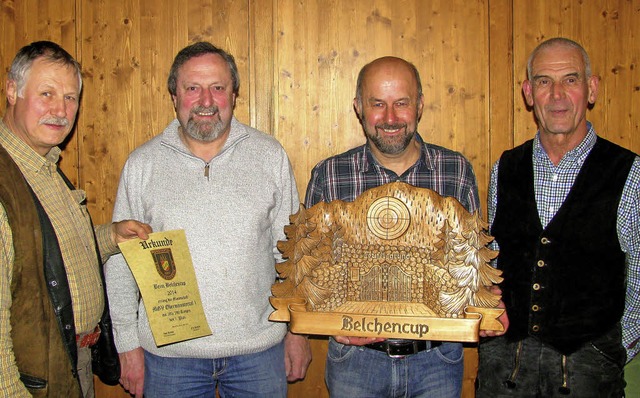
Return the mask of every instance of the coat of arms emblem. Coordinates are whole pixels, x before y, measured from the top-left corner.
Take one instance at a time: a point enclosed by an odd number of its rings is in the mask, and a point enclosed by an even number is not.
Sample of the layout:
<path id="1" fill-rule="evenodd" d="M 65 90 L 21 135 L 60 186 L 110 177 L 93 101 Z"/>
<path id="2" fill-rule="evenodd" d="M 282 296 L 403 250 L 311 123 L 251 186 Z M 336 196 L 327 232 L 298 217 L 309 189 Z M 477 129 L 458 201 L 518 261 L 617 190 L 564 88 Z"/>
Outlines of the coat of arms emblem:
<path id="1" fill-rule="evenodd" d="M 151 254 L 153 258 L 158 274 L 163 278 L 167 280 L 173 279 L 176 273 L 176 267 L 171 250 L 170 248 L 165 248 L 161 249 L 151 250 Z"/>

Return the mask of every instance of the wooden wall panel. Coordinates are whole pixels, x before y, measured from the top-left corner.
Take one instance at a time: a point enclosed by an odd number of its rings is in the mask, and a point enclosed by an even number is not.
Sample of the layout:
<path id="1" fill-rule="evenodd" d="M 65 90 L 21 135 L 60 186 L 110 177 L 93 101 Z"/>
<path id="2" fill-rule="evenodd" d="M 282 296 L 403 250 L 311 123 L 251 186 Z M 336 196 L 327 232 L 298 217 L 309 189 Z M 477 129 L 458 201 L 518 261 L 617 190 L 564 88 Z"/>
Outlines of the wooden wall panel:
<path id="1" fill-rule="evenodd" d="M 514 63 L 516 82 L 514 89 L 515 104 L 514 108 L 515 120 L 514 143 L 518 144 L 534 136 L 537 129 L 534 123 L 532 112 L 527 111 L 521 93 L 521 81 L 526 78 L 526 64 L 529 53 L 543 40 L 556 36 L 564 36 L 580 42 L 590 55 L 593 74 L 600 76 L 599 94 L 595 106 L 586 117 L 593 122 L 597 132 L 602 136 L 635 151 L 640 153 L 640 126 L 636 110 L 640 104 L 640 76 L 638 72 L 640 53 L 640 26 L 637 22 L 640 18 L 640 0 L 627 0 L 595 2 L 576 2 L 571 0 L 535 2 L 523 0 L 514 0 Z"/>
<path id="2" fill-rule="evenodd" d="M 425 140 L 461 151 L 473 162 L 482 192 L 486 187 L 488 156 L 488 58 L 487 5 L 480 1 L 369 1 L 365 0 L 328 2 L 319 0 L 299 2 L 283 0 L 278 2 L 276 21 L 277 38 L 276 69 L 277 101 L 274 118 L 278 121 L 275 133 L 292 156 L 300 193 L 304 194 L 311 169 L 318 161 L 364 142 L 364 136 L 352 107 L 357 75 L 362 66 L 380 56 L 395 55 L 412 61 L 420 71 L 425 95 L 425 110 L 418 130 Z"/>
<path id="3" fill-rule="evenodd" d="M 273 111 L 276 101 L 274 82 L 274 50 L 275 46 L 274 15 L 276 11 L 276 1 L 249 1 L 249 50 L 249 75 L 244 80 L 247 88 L 244 92 L 249 99 L 250 120 L 246 121 L 256 128 L 264 132 L 270 133 L 274 132 L 275 121 L 273 115 Z"/>
<path id="4" fill-rule="evenodd" d="M 477 175 L 482 199 L 486 196 L 489 166 L 488 101 L 489 81 L 488 6 L 482 1 L 370 1 L 366 0 L 344 1 L 305 1 L 279 0 L 275 14 L 276 36 L 275 83 L 277 87 L 277 101 L 274 111 L 276 126 L 274 134 L 284 145 L 291 157 L 301 197 L 305 192 L 311 169 L 318 161 L 365 142 L 364 136 L 352 106 L 358 72 L 362 66 L 380 56 L 391 55 L 402 57 L 414 63 L 420 72 L 425 96 L 425 110 L 418 130 L 425 140 L 460 151 L 472 161 Z M 306 381 L 291 386 L 291 396 L 327 396 L 323 378 L 327 342 L 323 339 L 316 339 L 311 342 L 315 358 Z M 466 371 L 465 396 L 472 396 L 475 377 L 475 352 L 472 347 L 469 351 L 470 364 Z"/>
<path id="5" fill-rule="evenodd" d="M 111 213 L 121 167 L 136 140 L 141 124 L 141 103 L 145 102 L 141 96 L 141 45 L 140 2 L 122 2 L 96 1 L 80 3 L 80 22 L 81 26 L 80 49 L 85 81 L 82 109 L 82 115 L 78 123 L 79 149 L 81 153 L 80 166 L 83 171 L 80 183 L 87 192 L 89 209 L 96 223 L 103 223 L 111 220 Z"/>
<path id="6" fill-rule="evenodd" d="M 581 42 L 591 55 L 594 73 L 602 77 L 598 101 L 588 116 L 601 135 L 640 153 L 640 127 L 635 110 L 640 106 L 639 41 L 640 0 L 606 0 L 600 2 L 501 0 L 194 0 L 187 2 L 176 0 L 7 0 L 0 2 L 0 59 L 3 79 L 16 50 L 32 41 L 47 39 L 58 42 L 82 63 L 85 85 L 76 130 L 63 151 L 62 169 L 88 193 L 90 210 L 96 222 L 109 221 L 121 168 L 130 151 L 160 132 L 175 115 L 165 86 L 169 67 L 177 51 L 196 40 L 208 40 L 234 54 L 240 70 L 241 87 L 236 110 L 238 119 L 277 137 L 289 153 L 302 199 L 312 167 L 320 160 L 365 142 L 363 134 L 352 107 L 357 73 L 364 64 L 382 55 L 396 55 L 414 62 L 422 76 L 426 107 L 418 130 L 427 141 L 459 150 L 472 161 L 478 178 L 483 211 L 486 215 L 486 189 L 491 165 L 503 151 L 534 136 L 536 129 L 532 113 L 525 107 L 520 86 L 526 75 L 526 58 L 535 45 L 547 38 L 561 34 Z M 314 358 L 306 380 L 291 386 L 290 396 L 327 397 L 323 377 L 327 339 L 313 338 Z M 468 348 L 464 397 L 471 397 L 477 353 Z M 98 398 L 128 397 L 121 388 L 97 385 Z"/>
<path id="7" fill-rule="evenodd" d="M 489 82 L 489 149 L 488 147 L 490 166 L 494 163 L 505 150 L 513 148 L 513 109 L 514 101 L 513 86 L 514 82 L 513 59 L 513 12 L 511 0 L 489 0 L 489 45 L 490 49 Z"/>
<path id="8" fill-rule="evenodd" d="M 0 105 L 3 115 L 6 103 L 5 96 L 5 81 L 11 62 L 20 48 L 34 41 L 45 40 L 50 40 L 59 44 L 73 56 L 77 58 L 76 43 L 77 29 L 75 3 L 63 0 L 9 0 L 0 2 L 0 37 L 2 41 L 0 46 L 1 78 L 0 94 L 2 98 Z M 60 166 L 73 183 L 78 183 L 78 171 L 77 134 L 71 134 L 65 145 L 66 149 L 61 159 Z"/>
<path id="9" fill-rule="evenodd" d="M 249 103 L 245 94 L 244 79 L 248 79 L 248 11 L 247 2 L 200 0 L 186 3 L 175 0 L 149 1 L 83 1 L 81 3 L 81 48 L 86 87 L 78 129 L 80 140 L 79 147 L 83 155 L 79 161 L 84 174 L 81 183 L 88 192 L 90 210 L 97 223 L 110 220 L 120 172 L 129 152 L 159 133 L 175 116 L 166 85 L 168 73 L 175 54 L 186 45 L 201 40 L 207 40 L 235 55 L 241 78 L 241 94 L 237 102 L 236 115 L 242 121 L 249 123 Z"/>
<path id="10" fill-rule="evenodd" d="M 638 112 L 640 108 L 640 24 L 640 1 L 609 1 L 596 11 L 592 11 L 590 21 L 594 28 L 587 38 L 594 71 L 601 79 L 598 99 L 592 113 L 598 114 L 593 116 L 597 131 L 605 137 L 640 154 L 640 118 Z"/>
<path id="11" fill-rule="evenodd" d="M 277 1 L 276 28 L 275 81 L 277 96 L 274 112 L 276 123 L 274 134 L 284 145 L 291 157 L 301 198 L 303 198 L 311 167 L 318 161 L 325 157 L 361 143 L 364 139 L 352 110 L 352 102 L 358 65 L 360 53 L 354 44 L 354 28 L 352 19 L 358 3 L 310 1 Z M 327 18 L 320 19 L 315 16 L 320 12 Z M 341 45 L 337 48 L 338 32 Z"/>
<path id="12" fill-rule="evenodd" d="M 75 3 L 62 0 L 5 0 L 0 3 L 0 36 L 3 40 L 0 46 L 0 60 L 2 64 L 3 78 L 5 77 L 15 53 L 23 46 L 37 40 L 52 40 L 64 47 L 70 54 L 76 56 L 76 30 Z M 1 101 L 0 108 L 4 111 L 6 101 Z M 4 99 L 4 83 L 0 90 Z"/>

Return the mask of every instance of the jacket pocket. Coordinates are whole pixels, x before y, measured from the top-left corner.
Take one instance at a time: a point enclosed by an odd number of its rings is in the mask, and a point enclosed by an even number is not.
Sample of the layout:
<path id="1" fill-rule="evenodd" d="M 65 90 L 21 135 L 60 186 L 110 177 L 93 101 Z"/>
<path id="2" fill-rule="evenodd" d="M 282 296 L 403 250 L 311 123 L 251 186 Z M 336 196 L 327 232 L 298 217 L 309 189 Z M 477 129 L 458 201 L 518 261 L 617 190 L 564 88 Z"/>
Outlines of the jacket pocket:
<path id="1" fill-rule="evenodd" d="M 36 390 L 43 389 L 47 387 L 47 381 L 41 378 L 21 373 L 20 374 L 20 379 L 27 389 L 32 389 Z"/>

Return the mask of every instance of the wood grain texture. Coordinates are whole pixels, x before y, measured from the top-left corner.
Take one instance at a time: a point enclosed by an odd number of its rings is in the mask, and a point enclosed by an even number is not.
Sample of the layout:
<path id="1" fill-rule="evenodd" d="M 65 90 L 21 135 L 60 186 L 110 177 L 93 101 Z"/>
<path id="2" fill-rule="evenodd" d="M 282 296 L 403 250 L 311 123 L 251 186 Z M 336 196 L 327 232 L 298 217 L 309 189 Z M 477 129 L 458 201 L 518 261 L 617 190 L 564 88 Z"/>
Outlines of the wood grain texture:
<path id="1" fill-rule="evenodd" d="M 568 0 L 557 1 L 531 2 L 524 0 L 514 0 L 514 65 L 516 81 L 514 88 L 516 97 L 514 113 L 515 123 L 514 141 L 516 145 L 534 136 L 536 130 L 532 113 L 527 111 L 520 92 L 522 80 L 526 78 L 526 64 L 528 55 L 541 41 L 556 36 L 568 37 L 582 44 L 590 56 L 593 74 L 600 77 L 598 97 L 592 110 L 587 113 L 588 120 L 592 121 L 598 134 L 636 152 L 640 152 L 640 123 L 635 112 L 640 102 L 640 76 L 638 69 L 640 58 L 640 27 L 636 22 L 640 17 L 640 0 L 590 2 L 576 2 Z"/>
<path id="2" fill-rule="evenodd" d="M 477 176 L 484 213 L 490 166 L 503 151 L 534 136 L 536 127 L 532 112 L 525 107 L 521 92 L 529 52 L 543 39 L 563 34 L 582 43 L 591 56 L 592 69 L 601 79 L 598 98 L 588 116 L 600 135 L 640 153 L 640 124 L 636 111 L 640 106 L 640 76 L 638 72 L 640 52 L 640 0 L 573 1 L 569 0 L 430 0 L 194 0 L 187 2 L 176 0 L 5 0 L 0 3 L 0 51 L 2 80 L 17 49 L 34 40 L 56 40 L 82 63 L 85 86 L 77 126 L 64 149 L 61 165 L 70 178 L 88 193 L 90 210 L 97 223 L 110 220 L 119 174 L 130 151 L 160 132 L 175 115 L 166 87 L 167 74 L 175 54 L 187 44 L 205 39 L 233 53 L 240 69 L 241 87 L 236 112 L 238 119 L 277 137 L 289 154 L 302 199 L 311 170 L 318 161 L 364 143 L 364 136 L 352 107 L 357 75 L 362 65 L 382 55 L 396 55 L 412 61 L 421 73 L 426 105 L 418 130 L 427 141 L 460 151 L 472 162 Z M 312 339 L 314 358 L 306 380 L 290 386 L 290 397 L 327 397 L 323 378 L 327 339 Z M 464 397 L 472 397 L 477 358 L 473 347 L 466 349 Z M 97 386 L 98 398 L 128 397 L 120 387 Z"/>
<path id="3" fill-rule="evenodd" d="M 312 168 L 318 161 L 364 143 L 364 136 L 352 106 L 358 71 L 367 63 L 381 56 L 394 55 L 412 61 L 421 73 L 425 102 L 424 113 L 418 129 L 425 140 L 460 151 L 473 162 L 482 191 L 487 182 L 488 112 L 488 81 L 487 6 L 481 2 L 445 1 L 424 2 L 420 1 L 318 1 L 279 1 L 276 19 L 277 40 L 278 98 L 275 110 L 276 135 L 290 153 L 295 154 L 294 164 L 299 190 L 303 193 Z"/>
<path id="4" fill-rule="evenodd" d="M 78 122 L 79 142 L 78 149 L 83 155 L 80 160 L 83 176 L 81 183 L 88 192 L 89 208 L 98 223 L 110 220 L 120 172 L 129 152 L 161 132 L 175 116 L 166 83 L 170 67 L 177 52 L 188 44 L 204 40 L 225 49 L 235 56 L 241 78 L 241 93 L 236 106 L 236 117 L 248 124 L 249 103 L 244 93 L 249 91 L 243 86 L 243 79 L 250 79 L 248 67 L 248 5 L 242 2 L 201 0 L 188 2 L 188 7 L 176 0 L 121 2 L 100 0 L 82 2 L 81 32 L 82 60 L 85 77 L 85 93 L 82 106 L 83 117 Z"/>
<path id="5" fill-rule="evenodd" d="M 490 104 L 489 115 L 489 146 L 487 152 L 491 166 L 499 158 L 502 152 L 513 147 L 513 108 L 514 104 L 513 47 L 513 12 L 511 0 L 490 0 L 489 5 L 489 16 L 490 21 L 489 28 L 489 56 L 490 60 L 489 71 L 489 100 Z"/>
<path id="6" fill-rule="evenodd" d="M 53 41 L 59 44 L 73 56 L 79 59 L 76 47 L 77 25 L 75 3 L 71 1 L 59 0 L 13 0 L 11 1 L 1 1 L 0 6 L 0 58 L 2 74 L 2 84 L 0 88 L 0 94 L 5 98 L 5 79 L 11 63 L 15 55 L 20 48 L 34 41 L 45 40 Z M 74 184 L 78 183 L 79 174 L 77 146 L 77 129 L 74 129 L 63 146 L 70 149 L 64 152 L 60 162 L 61 168 Z M 0 108 L 4 114 L 5 100 L 1 100 Z"/>

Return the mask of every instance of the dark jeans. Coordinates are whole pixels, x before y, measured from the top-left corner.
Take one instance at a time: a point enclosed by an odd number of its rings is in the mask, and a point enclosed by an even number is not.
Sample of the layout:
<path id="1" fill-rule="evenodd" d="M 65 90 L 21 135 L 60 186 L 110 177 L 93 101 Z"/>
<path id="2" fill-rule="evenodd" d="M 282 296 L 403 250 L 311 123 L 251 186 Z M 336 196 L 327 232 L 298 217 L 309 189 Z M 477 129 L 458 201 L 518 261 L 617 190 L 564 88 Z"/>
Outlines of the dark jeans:
<path id="1" fill-rule="evenodd" d="M 479 362 L 477 398 L 523 397 L 538 398 L 561 397 L 598 398 L 619 398 L 624 396 L 624 378 L 623 369 L 626 358 L 626 352 L 621 343 L 620 329 L 616 329 L 601 338 L 585 345 L 576 352 L 566 357 L 563 365 L 563 354 L 533 338 L 529 337 L 519 342 L 508 342 L 505 337 L 492 338 L 482 342 L 479 347 Z"/>

